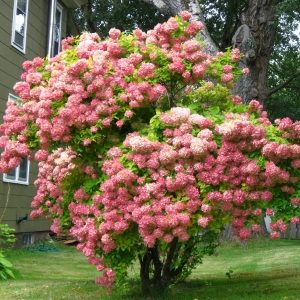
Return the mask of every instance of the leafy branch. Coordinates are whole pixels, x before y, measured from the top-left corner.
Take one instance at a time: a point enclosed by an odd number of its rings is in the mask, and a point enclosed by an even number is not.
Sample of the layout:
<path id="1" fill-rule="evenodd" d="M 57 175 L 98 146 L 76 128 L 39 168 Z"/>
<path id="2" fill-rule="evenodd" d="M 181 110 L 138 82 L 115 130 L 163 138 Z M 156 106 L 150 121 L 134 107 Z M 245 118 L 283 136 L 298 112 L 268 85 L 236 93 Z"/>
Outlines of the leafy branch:
<path id="1" fill-rule="evenodd" d="M 287 79 L 276 86 L 269 91 L 268 96 L 270 96 L 275 93 L 287 86 L 288 86 L 289 83 L 299 76 L 300 76 L 300 67 L 297 71 L 287 78 Z"/>

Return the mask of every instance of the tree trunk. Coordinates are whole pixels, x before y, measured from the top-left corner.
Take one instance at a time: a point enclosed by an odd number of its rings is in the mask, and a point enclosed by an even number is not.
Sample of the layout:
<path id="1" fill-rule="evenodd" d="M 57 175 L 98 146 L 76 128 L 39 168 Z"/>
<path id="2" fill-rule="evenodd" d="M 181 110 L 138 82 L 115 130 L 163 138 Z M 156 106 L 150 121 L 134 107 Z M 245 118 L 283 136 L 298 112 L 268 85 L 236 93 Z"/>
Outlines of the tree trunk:
<path id="1" fill-rule="evenodd" d="M 241 67 L 248 67 L 250 70 L 250 75 L 241 77 L 235 88 L 235 93 L 239 94 L 243 99 L 245 103 L 252 99 L 257 99 L 263 103 L 266 99 L 269 91 L 268 87 L 267 76 L 268 65 L 272 48 L 274 35 L 274 12 L 276 4 L 281 1 L 271 0 L 249 0 L 247 8 L 240 18 L 242 25 L 238 28 L 233 37 L 232 42 L 234 47 L 238 47 L 244 55 L 244 59 L 241 63 Z M 192 14 L 193 18 L 202 21 L 205 25 L 202 12 L 197 0 L 143 0 L 154 5 L 161 11 L 170 13 L 174 15 L 178 14 L 182 10 L 189 10 Z M 205 51 L 211 54 L 216 52 L 218 48 L 212 40 L 208 32 L 206 26 L 202 33 L 202 38 L 206 44 Z"/>
<path id="2" fill-rule="evenodd" d="M 178 245 L 178 240 L 176 237 L 170 244 L 165 260 L 161 260 L 160 254 L 157 245 L 153 248 L 148 248 L 146 253 L 142 256 L 139 257 L 140 267 L 140 273 L 141 285 L 142 293 L 146 296 L 154 296 L 161 295 L 167 287 L 175 281 L 176 277 L 179 273 L 172 269 L 173 265 L 172 265 L 176 249 Z"/>
<path id="3" fill-rule="evenodd" d="M 233 38 L 233 46 L 241 49 L 245 56 L 242 64 L 250 68 L 250 73 L 247 77 L 242 79 L 237 85 L 236 92 L 241 95 L 246 102 L 252 99 L 258 99 L 262 104 L 267 99 L 269 91 L 267 76 L 268 66 L 274 38 L 275 30 L 273 25 L 274 21 L 276 1 L 272 0 L 250 0 L 245 12 L 241 17 L 241 25 L 236 32 Z"/>

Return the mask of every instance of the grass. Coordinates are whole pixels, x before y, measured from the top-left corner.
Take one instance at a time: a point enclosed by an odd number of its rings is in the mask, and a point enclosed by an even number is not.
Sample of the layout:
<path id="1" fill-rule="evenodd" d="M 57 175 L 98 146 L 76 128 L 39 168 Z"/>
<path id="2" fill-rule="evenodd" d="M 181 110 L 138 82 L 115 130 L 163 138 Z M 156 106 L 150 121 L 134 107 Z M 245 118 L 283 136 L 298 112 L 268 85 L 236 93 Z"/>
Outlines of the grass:
<path id="1" fill-rule="evenodd" d="M 236 243 L 226 243 L 219 248 L 218 256 L 207 257 L 202 265 L 200 265 L 186 281 L 173 287 L 160 297 L 160 299 L 185 300 L 215 299 L 228 300 L 258 300 L 289 300 L 300 299 L 300 241 L 282 240 L 277 241 L 261 240 L 255 240 L 243 245 Z M 32 252 L 25 250 L 11 250 L 7 255 L 19 273 L 16 280 L 4 281 L 0 283 L 0 299 L 7 300 L 19 300 L 23 299 L 38 300 L 82 299 L 86 300 L 109 299 L 142 299 L 139 290 L 137 270 L 133 270 L 127 286 L 113 291 L 111 295 L 99 286 L 93 284 L 97 274 L 93 266 L 88 265 L 85 258 L 72 247 L 63 247 L 57 252 Z"/>

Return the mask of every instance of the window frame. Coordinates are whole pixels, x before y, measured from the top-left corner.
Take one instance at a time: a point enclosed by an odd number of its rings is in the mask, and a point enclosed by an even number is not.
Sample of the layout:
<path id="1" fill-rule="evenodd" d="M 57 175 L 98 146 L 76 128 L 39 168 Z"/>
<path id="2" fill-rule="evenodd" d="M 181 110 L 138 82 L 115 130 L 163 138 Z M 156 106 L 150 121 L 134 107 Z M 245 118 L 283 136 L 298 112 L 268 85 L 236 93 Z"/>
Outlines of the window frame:
<path id="1" fill-rule="evenodd" d="M 3 173 L 3 182 L 13 183 L 18 184 L 25 185 L 29 185 L 30 169 L 30 160 L 27 158 L 26 157 L 27 161 L 26 180 L 25 181 L 21 180 L 19 180 L 20 176 L 20 165 L 15 168 L 15 179 L 10 178 L 6 177 L 9 175 L 7 173 Z M 18 97 L 10 93 L 9 92 L 8 99 L 8 100 L 11 99 L 17 102 L 19 99 Z"/>
<path id="2" fill-rule="evenodd" d="M 55 9 L 55 13 L 53 14 L 53 18 L 52 22 L 53 26 L 52 37 L 51 54 L 50 56 L 51 58 L 55 56 L 61 51 L 62 29 L 62 22 L 63 12 L 63 8 L 57 1 Z M 60 13 L 59 26 L 60 24 L 59 31 L 59 41 L 58 50 L 59 50 L 57 54 L 54 54 L 55 35 L 55 29 L 54 31 L 56 24 L 56 11 L 59 11 Z"/>
<path id="3" fill-rule="evenodd" d="M 13 13 L 12 33 L 11 38 L 11 45 L 18 50 L 25 54 L 26 52 L 27 31 L 28 10 L 29 6 L 29 0 L 26 0 L 26 8 L 24 26 L 24 35 L 23 48 L 15 42 L 16 22 L 17 8 L 18 0 L 14 0 Z"/>

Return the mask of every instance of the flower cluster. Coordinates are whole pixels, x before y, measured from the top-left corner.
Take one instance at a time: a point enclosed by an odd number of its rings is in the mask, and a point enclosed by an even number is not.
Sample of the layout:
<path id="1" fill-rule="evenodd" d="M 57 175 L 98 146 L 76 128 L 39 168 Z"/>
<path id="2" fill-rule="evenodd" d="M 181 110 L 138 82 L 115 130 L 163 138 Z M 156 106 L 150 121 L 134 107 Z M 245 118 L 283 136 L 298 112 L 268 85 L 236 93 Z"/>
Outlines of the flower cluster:
<path id="1" fill-rule="evenodd" d="M 36 194 L 31 204 L 32 208 L 31 217 L 38 217 L 42 215 L 55 220 L 51 226 L 51 230 L 56 233 L 60 233 L 59 219 L 63 214 L 63 192 L 60 187 L 60 186 L 64 179 L 69 174 L 71 170 L 75 168 L 73 161 L 76 156 L 75 152 L 68 148 L 65 149 L 59 148 L 51 153 L 49 153 L 45 150 L 40 150 L 35 153 L 35 158 L 38 162 L 38 176 L 35 182 L 37 189 Z"/>

